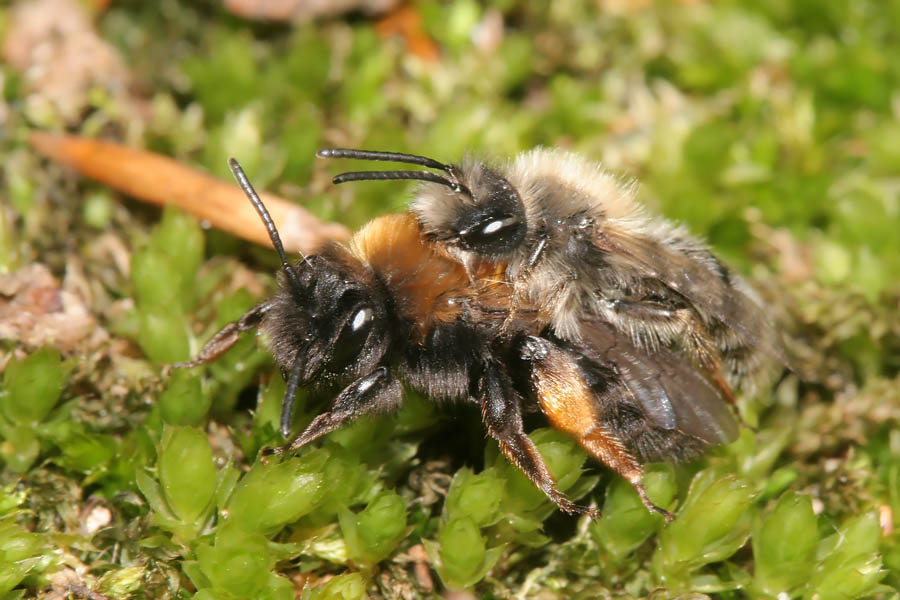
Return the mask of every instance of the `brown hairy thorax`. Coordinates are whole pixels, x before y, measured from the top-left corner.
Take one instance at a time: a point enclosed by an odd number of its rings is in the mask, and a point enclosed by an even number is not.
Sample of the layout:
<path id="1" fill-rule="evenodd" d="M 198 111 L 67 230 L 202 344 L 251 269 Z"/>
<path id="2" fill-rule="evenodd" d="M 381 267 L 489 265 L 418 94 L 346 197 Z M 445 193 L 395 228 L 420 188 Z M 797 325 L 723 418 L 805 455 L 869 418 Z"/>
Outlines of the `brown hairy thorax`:
<path id="1" fill-rule="evenodd" d="M 434 322 L 448 322 L 458 317 L 461 309 L 460 299 L 472 295 L 471 282 L 459 263 L 422 238 L 416 221 L 410 214 L 389 214 L 371 221 L 350 239 L 350 248 L 352 253 L 372 269 L 398 302 L 396 308 L 399 316 L 412 323 L 419 337 L 428 331 Z"/>
<path id="2" fill-rule="evenodd" d="M 508 316 L 509 300 L 514 291 L 505 277 L 506 264 L 493 261 L 474 261 L 468 265 L 461 263 L 445 246 L 434 244 L 425 238 L 415 217 L 409 213 L 384 215 L 371 221 L 353 236 L 349 243 L 351 253 L 374 271 L 396 301 L 398 316 L 412 322 L 416 336 L 423 336 L 435 323 L 452 321 L 460 316 L 465 308 L 484 323 L 491 323 L 498 328 Z M 529 305 L 520 306 L 520 312 L 534 312 Z"/>

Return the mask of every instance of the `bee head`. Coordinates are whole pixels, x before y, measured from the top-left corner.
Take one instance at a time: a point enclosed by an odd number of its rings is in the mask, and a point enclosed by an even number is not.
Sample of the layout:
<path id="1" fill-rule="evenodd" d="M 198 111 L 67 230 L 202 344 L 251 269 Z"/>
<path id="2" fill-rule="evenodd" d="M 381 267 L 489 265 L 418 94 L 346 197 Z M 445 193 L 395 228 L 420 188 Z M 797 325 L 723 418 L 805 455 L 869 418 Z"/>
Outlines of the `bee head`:
<path id="1" fill-rule="evenodd" d="M 386 298 L 369 270 L 342 245 L 334 243 L 326 245 L 319 254 L 305 258 L 294 266 L 289 263 L 279 234 L 269 213 L 237 161 L 231 158 L 229 165 L 239 184 L 259 215 L 281 260 L 282 268 L 279 274 L 279 290 L 271 300 L 260 328 L 268 334 L 273 355 L 284 373 L 289 373 L 287 398 L 292 398 L 297 385 L 319 379 L 346 379 L 370 372 L 384 357 L 390 344 L 387 322 Z M 287 400 L 285 413 L 289 422 L 290 410 Z"/>
<path id="2" fill-rule="evenodd" d="M 524 206 L 517 190 L 498 172 L 479 161 L 466 161 L 460 166 L 450 166 L 450 172 L 460 184 L 461 190 L 429 183 L 420 190 L 410 208 L 416 215 L 426 235 L 458 246 L 481 255 L 498 258 L 514 252 L 524 243 L 527 231 Z"/>
<path id="3" fill-rule="evenodd" d="M 261 327 L 267 333 L 274 357 L 283 370 L 297 370 L 299 384 L 317 380 L 346 380 L 371 372 L 382 361 L 390 345 L 391 336 L 387 326 L 388 321 L 385 298 L 365 268 L 341 246 L 336 244 L 327 246 L 319 255 L 311 256 L 291 267 L 296 278 L 283 271 L 279 277 L 280 289 L 272 301 L 272 306 Z"/>
<path id="4" fill-rule="evenodd" d="M 443 171 L 441 175 L 428 171 L 406 170 L 384 171 L 360 171 L 343 173 L 333 178 L 334 183 L 365 180 L 418 180 L 426 182 L 412 203 L 411 210 L 417 217 L 424 233 L 430 237 L 485 256 L 498 258 L 516 252 L 524 242 L 528 231 L 524 206 L 518 191 L 498 172 L 480 161 L 468 160 L 459 165 L 447 165 L 426 157 L 397 153 L 339 149 L 318 151 L 318 157 L 358 159 L 409 163 Z"/>

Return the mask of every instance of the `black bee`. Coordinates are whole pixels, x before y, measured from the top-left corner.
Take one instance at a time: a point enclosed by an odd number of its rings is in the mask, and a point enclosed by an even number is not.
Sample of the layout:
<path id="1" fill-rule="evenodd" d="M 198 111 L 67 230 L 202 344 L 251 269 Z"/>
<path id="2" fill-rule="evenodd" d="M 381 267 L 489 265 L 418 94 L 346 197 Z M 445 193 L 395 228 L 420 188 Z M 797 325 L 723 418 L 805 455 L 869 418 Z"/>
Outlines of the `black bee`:
<path id="1" fill-rule="evenodd" d="M 351 150 L 323 150 L 318 155 L 409 163 L 443 171 L 377 171 L 344 173 L 335 182 L 369 179 L 411 179 L 424 181 L 408 213 L 383 216 L 368 223 L 344 246 L 333 241 L 293 265 L 289 263 L 272 220 L 235 160 L 229 165 L 265 224 L 282 263 L 277 294 L 219 332 L 186 367 L 211 361 L 234 344 L 240 333 L 257 327 L 267 334 L 275 358 L 288 382 L 281 418 L 282 435 L 290 436 L 293 397 L 300 385 L 339 390 L 331 407 L 288 444 L 269 453 L 293 451 L 365 414 L 390 412 L 402 404 L 402 381 L 431 399 L 468 401 L 479 404 L 488 433 L 497 440 L 503 453 L 564 511 L 597 515 L 596 509 L 573 504 L 558 489 L 540 454 L 523 429 L 522 414 L 531 409 L 541 410 L 554 427 L 574 436 L 589 453 L 630 481 L 647 507 L 671 518 L 668 512 L 652 503 L 642 487 L 643 462 L 687 459 L 711 444 L 732 442 L 738 427 L 727 402 L 733 398 L 724 376 L 737 382 L 760 369 L 763 359 L 751 358 L 770 326 L 737 279 L 699 243 L 668 223 L 644 217 L 618 182 L 575 156 L 540 150 L 523 155 L 502 171 L 473 160 L 456 167 L 415 155 Z"/>

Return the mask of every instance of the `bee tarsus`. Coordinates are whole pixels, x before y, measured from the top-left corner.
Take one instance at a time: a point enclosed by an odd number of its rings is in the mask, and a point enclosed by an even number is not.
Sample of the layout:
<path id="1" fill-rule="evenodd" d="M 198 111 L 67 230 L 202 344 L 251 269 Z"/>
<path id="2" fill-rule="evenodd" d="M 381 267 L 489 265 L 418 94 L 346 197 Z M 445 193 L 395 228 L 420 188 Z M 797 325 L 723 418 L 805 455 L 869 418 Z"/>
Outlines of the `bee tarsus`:
<path id="1" fill-rule="evenodd" d="M 228 324 L 211 338 L 197 356 L 193 359 L 174 364 L 173 367 L 179 369 L 195 367 L 215 360 L 233 346 L 244 332 L 256 329 L 271 306 L 270 302 L 263 302 L 246 313 L 237 321 Z"/>

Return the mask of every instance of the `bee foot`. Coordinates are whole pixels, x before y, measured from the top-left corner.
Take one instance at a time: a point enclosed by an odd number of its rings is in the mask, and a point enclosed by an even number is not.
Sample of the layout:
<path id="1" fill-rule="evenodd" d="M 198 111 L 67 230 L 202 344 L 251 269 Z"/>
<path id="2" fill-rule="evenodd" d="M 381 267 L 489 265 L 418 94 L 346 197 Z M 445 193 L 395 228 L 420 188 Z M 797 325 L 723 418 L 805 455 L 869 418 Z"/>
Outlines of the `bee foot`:
<path id="1" fill-rule="evenodd" d="M 268 464 L 268 458 L 275 455 L 280 455 L 285 453 L 289 448 L 289 446 L 280 446 L 278 447 L 265 447 L 260 450 L 259 457 L 260 461 L 264 464 Z"/>
<path id="2" fill-rule="evenodd" d="M 642 502 L 649 511 L 658 513 L 663 516 L 667 523 L 671 523 L 675 518 L 673 514 L 665 509 L 654 504 L 645 496 L 642 498 Z"/>
<path id="3" fill-rule="evenodd" d="M 560 510 L 569 514 L 584 514 L 588 516 L 592 519 L 596 519 L 602 517 L 600 510 L 596 508 L 576 504 L 564 498 L 555 498 L 552 500 L 556 503 Z"/>

